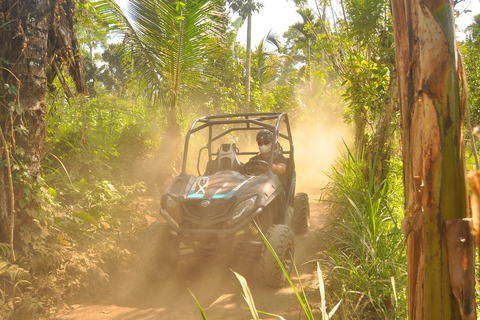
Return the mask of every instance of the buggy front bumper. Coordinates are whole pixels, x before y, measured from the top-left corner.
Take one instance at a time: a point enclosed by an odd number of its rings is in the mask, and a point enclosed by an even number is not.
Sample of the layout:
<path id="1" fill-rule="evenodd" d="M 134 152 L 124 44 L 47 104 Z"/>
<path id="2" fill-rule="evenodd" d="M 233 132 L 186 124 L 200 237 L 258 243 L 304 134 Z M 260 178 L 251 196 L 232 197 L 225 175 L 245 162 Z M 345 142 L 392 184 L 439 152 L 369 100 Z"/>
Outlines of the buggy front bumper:
<path id="1" fill-rule="evenodd" d="M 174 220 L 165 212 L 163 208 L 160 208 L 160 212 L 162 216 L 173 230 L 177 233 L 186 236 L 196 234 L 203 234 L 216 235 L 219 237 L 226 237 L 231 235 L 235 235 L 237 232 L 242 231 L 263 211 L 263 207 L 259 207 L 255 212 L 241 222 L 230 229 L 217 230 L 215 229 L 201 229 L 181 228 L 178 223 Z"/>

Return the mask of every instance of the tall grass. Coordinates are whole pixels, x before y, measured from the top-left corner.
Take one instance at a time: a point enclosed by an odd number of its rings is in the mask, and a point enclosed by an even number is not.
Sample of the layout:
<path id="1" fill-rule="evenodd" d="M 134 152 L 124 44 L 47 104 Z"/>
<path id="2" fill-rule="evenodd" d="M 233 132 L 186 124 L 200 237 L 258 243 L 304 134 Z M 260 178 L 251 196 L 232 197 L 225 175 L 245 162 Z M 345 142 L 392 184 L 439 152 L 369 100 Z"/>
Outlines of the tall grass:
<path id="1" fill-rule="evenodd" d="M 337 159 L 329 174 L 331 182 L 324 190 L 333 219 L 325 228 L 329 231 L 319 233 L 319 239 L 328 247 L 321 264 L 329 271 L 326 283 L 329 291 L 338 298 L 342 298 L 343 302 L 338 313 L 342 319 L 406 319 L 407 308 L 406 301 L 406 255 L 403 235 L 400 228 L 400 221 L 403 215 L 403 193 L 400 162 L 395 159 L 390 163 L 390 171 L 386 180 L 378 185 L 373 184 L 373 176 L 366 177 L 364 163 L 356 160 L 347 147 L 346 154 Z"/>

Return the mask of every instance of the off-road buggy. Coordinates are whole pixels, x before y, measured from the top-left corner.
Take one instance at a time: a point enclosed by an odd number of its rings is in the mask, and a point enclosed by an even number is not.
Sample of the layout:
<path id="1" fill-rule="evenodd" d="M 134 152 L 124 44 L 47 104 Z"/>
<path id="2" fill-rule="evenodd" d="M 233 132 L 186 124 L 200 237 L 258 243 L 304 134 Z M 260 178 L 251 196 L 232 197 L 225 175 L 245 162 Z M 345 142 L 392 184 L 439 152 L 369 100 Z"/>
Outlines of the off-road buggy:
<path id="1" fill-rule="evenodd" d="M 285 283 L 286 278 L 273 255 L 259 234 L 261 230 L 288 272 L 292 268 L 295 246 L 295 235 L 302 234 L 308 230 L 309 210 L 308 196 L 304 193 L 295 194 L 295 176 L 294 149 L 289 121 L 286 113 L 246 113 L 203 117 L 194 121 L 186 135 L 182 167 L 182 171 L 166 189 L 162 197 L 160 212 L 163 222 L 156 222 L 149 227 L 143 240 L 140 263 L 145 274 L 153 278 L 166 278 L 175 270 L 178 261 L 195 255 L 212 256 L 233 254 L 237 257 L 253 260 L 259 262 L 263 279 L 266 284 L 279 287 Z M 272 151 L 268 162 L 259 160 L 247 161 L 251 157 L 258 154 L 257 146 L 250 143 L 250 151 L 240 150 L 234 141 L 255 141 L 255 134 L 264 128 L 272 132 Z M 198 143 L 192 143 L 192 135 L 196 136 L 201 132 L 205 133 L 201 146 L 196 148 L 195 155 L 197 174 L 187 174 L 187 158 L 193 158 L 189 154 Z M 287 158 L 286 173 L 280 178 L 272 172 L 272 163 L 280 152 Z M 244 164 L 240 161 L 239 157 L 246 159 Z M 200 172 L 201 167 L 205 168 L 204 174 Z M 201 165 L 204 158 L 207 165 Z"/>

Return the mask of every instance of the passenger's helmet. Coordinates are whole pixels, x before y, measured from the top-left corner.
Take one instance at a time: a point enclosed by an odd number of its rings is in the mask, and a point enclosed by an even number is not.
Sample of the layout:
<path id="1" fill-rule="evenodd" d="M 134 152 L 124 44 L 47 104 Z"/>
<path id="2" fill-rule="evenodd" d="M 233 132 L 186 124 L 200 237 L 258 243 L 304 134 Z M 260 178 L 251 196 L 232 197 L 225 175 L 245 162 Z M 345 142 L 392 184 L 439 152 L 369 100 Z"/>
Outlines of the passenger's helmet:
<path id="1" fill-rule="evenodd" d="M 273 135 L 272 135 L 271 131 L 270 131 L 266 129 L 263 129 L 257 133 L 256 138 L 257 141 L 262 140 L 268 139 L 272 140 Z"/>

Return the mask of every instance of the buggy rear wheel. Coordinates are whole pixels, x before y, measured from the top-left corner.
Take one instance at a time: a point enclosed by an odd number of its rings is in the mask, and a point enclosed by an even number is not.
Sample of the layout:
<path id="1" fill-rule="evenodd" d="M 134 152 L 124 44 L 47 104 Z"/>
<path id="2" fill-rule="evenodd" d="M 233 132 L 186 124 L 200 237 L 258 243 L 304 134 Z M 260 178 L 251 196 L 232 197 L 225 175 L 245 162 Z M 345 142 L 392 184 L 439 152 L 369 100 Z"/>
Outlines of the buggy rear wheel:
<path id="1" fill-rule="evenodd" d="M 293 232 L 297 235 L 303 235 L 308 231 L 309 227 L 309 220 L 310 216 L 309 203 L 308 195 L 305 193 L 296 193 L 294 200 L 294 211 L 291 225 Z"/>
<path id="2" fill-rule="evenodd" d="M 266 238 L 275 252 L 286 271 L 288 276 L 290 273 L 294 263 L 295 243 L 294 234 L 288 226 L 284 225 L 273 225 L 267 231 Z M 272 253 L 266 244 L 262 250 L 260 262 L 263 280 L 267 285 L 274 286 L 283 286 L 286 282 L 286 276 Z"/>
<path id="3" fill-rule="evenodd" d="M 140 259 L 141 268 L 146 276 L 151 279 L 160 280 L 167 278 L 172 274 L 176 267 L 179 255 L 179 244 L 171 235 L 169 226 L 164 223 L 153 223 L 148 229 L 142 241 L 142 247 Z"/>

